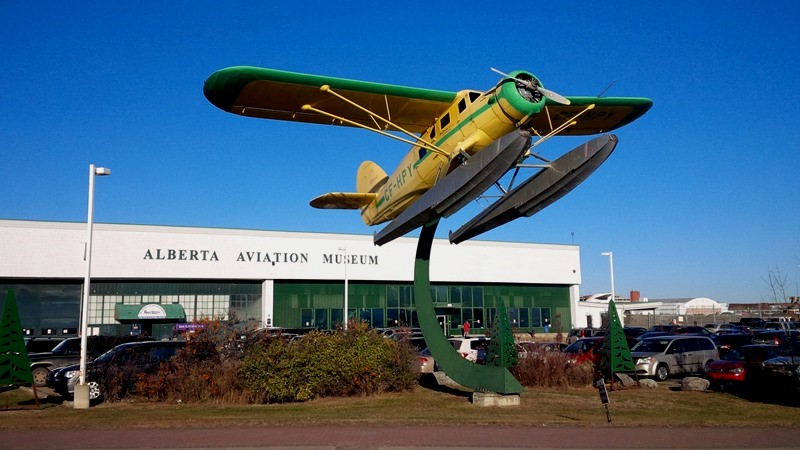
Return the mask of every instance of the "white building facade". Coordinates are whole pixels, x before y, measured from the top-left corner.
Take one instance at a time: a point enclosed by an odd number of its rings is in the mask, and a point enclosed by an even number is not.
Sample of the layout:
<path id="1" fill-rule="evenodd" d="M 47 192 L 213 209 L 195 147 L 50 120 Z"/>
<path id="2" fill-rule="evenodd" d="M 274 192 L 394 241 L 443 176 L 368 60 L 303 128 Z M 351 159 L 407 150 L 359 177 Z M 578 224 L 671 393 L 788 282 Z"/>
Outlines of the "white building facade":
<path id="1" fill-rule="evenodd" d="M 414 325 L 416 318 L 412 288 L 416 238 L 402 238 L 381 247 L 373 246 L 372 236 L 164 226 L 94 224 L 89 325 L 94 332 L 113 334 L 128 333 L 136 324 L 136 315 L 129 317 L 131 306 L 172 305 L 159 310 L 183 310 L 183 317 L 161 317 L 153 332 L 162 336 L 173 329 L 175 322 L 190 322 L 204 318 L 234 316 L 255 326 L 334 328 L 344 320 L 344 280 L 349 281 L 347 318 L 364 320 L 374 326 Z M 557 320 L 566 331 L 573 321 L 581 277 L 579 251 L 577 246 L 503 242 L 473 241 L 454 246 L 445 240 L 435 240 L 431 257 L 431 279 L 435 305 L 444 329 L 454 332 L 466 320 L 477 330 L 489 328 L 497 302 L 503 301 L 511 313 L 512 325 L 524 331 L 542 329 L 545 318 L 556 327 Z M 85 264 L 86 224 L 80 223 L 0 220 L 0 294 L 12 288 L 18 298 L 23 326 L 28 334 L 74 334 L 77 328 Z"/>

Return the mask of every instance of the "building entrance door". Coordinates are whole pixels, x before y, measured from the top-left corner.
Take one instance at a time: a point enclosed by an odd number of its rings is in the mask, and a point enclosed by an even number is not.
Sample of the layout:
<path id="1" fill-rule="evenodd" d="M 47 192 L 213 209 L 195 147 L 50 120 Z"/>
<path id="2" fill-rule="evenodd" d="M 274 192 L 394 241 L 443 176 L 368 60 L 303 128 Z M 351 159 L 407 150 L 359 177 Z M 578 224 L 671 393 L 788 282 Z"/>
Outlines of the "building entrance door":
<path id="1" fill-rule="evenodd" d="M 442 330 L 444 335 L 447 336 L 448 334 L 447 329 L 448 331 L 449 325 L 449 316 L 445 315 L 437 315 L 437 319 Z"/>

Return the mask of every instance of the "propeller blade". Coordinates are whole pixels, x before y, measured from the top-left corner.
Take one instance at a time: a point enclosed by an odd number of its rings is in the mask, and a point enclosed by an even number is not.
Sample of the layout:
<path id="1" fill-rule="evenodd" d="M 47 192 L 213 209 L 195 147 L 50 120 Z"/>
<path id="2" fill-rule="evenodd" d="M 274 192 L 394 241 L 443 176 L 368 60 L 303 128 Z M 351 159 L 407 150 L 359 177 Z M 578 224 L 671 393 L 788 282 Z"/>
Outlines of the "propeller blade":
<path id="1" fill-rule="evenodd" d="M 560 104 L 569 105 L 572 103 L 569 100 L 563 96 L 553 91 L 544 88 L 540 86 L 537 86 L 536 90 L 538 90 L 544 95 L 548 98 Z"/>

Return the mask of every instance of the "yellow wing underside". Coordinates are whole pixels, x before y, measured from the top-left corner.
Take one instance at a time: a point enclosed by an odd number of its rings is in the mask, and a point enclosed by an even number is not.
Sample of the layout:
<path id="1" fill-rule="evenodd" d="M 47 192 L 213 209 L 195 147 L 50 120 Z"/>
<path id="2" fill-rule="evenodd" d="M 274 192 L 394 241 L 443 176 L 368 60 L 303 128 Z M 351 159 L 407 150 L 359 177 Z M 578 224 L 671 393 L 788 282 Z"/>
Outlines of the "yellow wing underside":
<path id="1" fill-rule="evenodd" d="M 321 90 L 321 86 L 329 86 L 331 90 L 373 113 L 378 114 L 410 132 L 419 133 L 425 131 L 451 104 L 457 93 L 305 74 L 250 67 L 235 67 L 217 71 L 206 82 L 204 90 L 206 97 L 218 107 L 229 112 L 246 116 L 269 119 L 352 126 L 323 114 L 301 109 L 306 105 L 369 127 L 387 129 L 385 124 L 376 122 L 371 114 L 344 101 L 331 93 Z"/>

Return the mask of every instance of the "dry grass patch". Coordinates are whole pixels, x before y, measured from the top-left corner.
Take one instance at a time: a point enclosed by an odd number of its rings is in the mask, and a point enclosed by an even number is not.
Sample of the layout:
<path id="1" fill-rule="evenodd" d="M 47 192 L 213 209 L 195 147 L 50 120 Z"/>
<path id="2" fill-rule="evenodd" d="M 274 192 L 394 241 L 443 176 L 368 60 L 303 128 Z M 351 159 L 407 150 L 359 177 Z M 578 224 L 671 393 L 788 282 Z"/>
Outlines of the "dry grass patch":
<path id="1" fill-rule="evenodd" d="M 366 397 L 324 398 L 302 403 L 259 405 L 241 405 L 153 403 L 146 400 L 105 404 L 86 410 L 76 410 L 64 404 L 38 410 L 0 410 L 0 429 L 78 428 L 82 429 L 147 428 L 258 427 L 275 426 L 364 424 L 387 425 L 485 425 L 515 427 L 558 426 L 608 426 L 596 389 L 590 388 L 543 388 L 529 389 L 522 395 L 520 407 L 504 408 L 484 408 L 471 405 L 468 394 L 418 387 L 408 392 L 384 394 Z M 726 393 L 673 391 L 663 384 L 656 390 L 635 389 L 610 391 L 613 426 L 636 427 L 704 426 L 713 427 L 795 427 L 800 421 L 800 408 L 750 401 Z M 0 405 L 8 402 L 8 392 L 0 395 Z M 15 401 L 23 401 L 17 392 Z"/>

